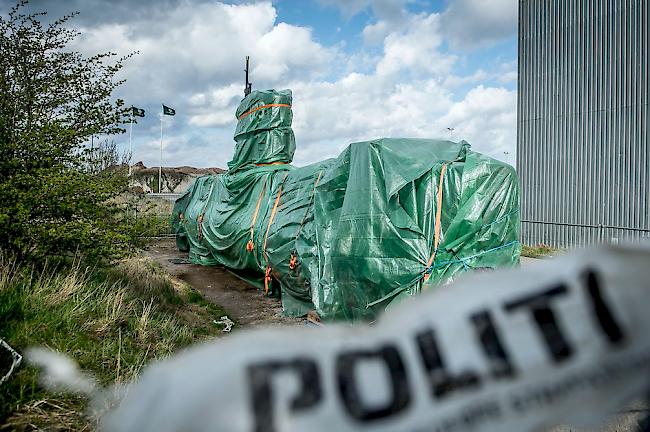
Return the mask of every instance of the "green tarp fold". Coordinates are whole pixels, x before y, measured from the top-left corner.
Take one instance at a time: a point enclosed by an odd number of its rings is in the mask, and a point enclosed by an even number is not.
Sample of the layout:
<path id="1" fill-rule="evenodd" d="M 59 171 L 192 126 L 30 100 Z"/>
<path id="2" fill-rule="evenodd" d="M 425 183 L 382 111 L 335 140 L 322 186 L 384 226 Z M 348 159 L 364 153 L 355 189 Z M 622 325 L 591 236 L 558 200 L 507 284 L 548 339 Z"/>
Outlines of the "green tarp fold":
<path id="1" fill-rule="evenodd" d="M 291 91 L 254 91 L 244 99 L 237 110 L 236 149 L 227 173 L 200 177 L 176 203 L 172 217 L 179 249 L 188 250 L 191 262 L 204 265 L 222 265 L 261 288 L 268 294 L 280 296 L 286 315 L 301 316 L 313 309 L 324 319 L 366 320 L 403 298 L 447 282 L 462 272 L 517 265 L 519 260 L 519 195 L 516 174 L 511 166 L 472 151 L 468 143 L 426 139 L 381 139 L 350 144 L 338 158 L 299 168 L 290 166 L 296 143 L 291 128 Z"/>

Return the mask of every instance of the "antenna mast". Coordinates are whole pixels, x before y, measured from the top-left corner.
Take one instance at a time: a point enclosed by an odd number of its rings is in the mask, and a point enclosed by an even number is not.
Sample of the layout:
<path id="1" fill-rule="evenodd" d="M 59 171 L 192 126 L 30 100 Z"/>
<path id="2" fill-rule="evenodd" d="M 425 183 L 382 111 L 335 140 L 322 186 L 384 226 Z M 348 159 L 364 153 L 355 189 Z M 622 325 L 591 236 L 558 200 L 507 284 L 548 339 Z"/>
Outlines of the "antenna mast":
<path id="1" fill-rule="evenodd" d="M 244 95 L 247 96 L 250 94 L 252 87 L 252 83 L 249 82 L 249 61 L 250 57 L 246 55 L 245 61 L 246 59 L 246 63 L 244 71 L 245 71 L 245 84 Z"/>

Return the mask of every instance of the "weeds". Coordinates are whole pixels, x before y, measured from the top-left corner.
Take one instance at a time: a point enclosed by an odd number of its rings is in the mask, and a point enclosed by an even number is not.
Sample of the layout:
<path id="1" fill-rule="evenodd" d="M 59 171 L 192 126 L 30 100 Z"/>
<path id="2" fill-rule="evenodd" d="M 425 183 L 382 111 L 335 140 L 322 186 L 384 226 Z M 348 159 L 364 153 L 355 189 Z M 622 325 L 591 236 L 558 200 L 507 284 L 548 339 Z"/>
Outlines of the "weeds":
<path id="1" fill-rule="evenodd" d="M 163 358 L 178 349 L 198 340 L 218 334 L 219 330 L 212 322 L 224 313 L 216 306 L 206 303 L 199 293 L 183 283 L 172 281 L 160 267 L 147 259 L 128 259 L 109 270 L 95 271 L 75 265 L 67 270 L 58 272 L 46 270 L 37 273 L 29 268 L 20 268 L 10 261 L 0 262 L 0 335 L 20 352 L 29 346 L 40 345 L 65 353 L 75 359 L 81 367 L 93 373 L 103 385 L 133 380 L 148 360 Z M 36 371 L 29 367 L 21 367 L 0 390 L 0 429 L 34 430 L 50 428 L 80 430 L 93 429 L 92 421 L 83 416 L 85 401 L 73 396 L 49 393 L 38 388 Z M 0 370 L 6 370 L 2 360 L 0 360 Z"/>
<path id="2" fill-rule="evenodd" d="M 521 256 L 533 258 L 540 258 L 553 256 L 559 252 L 558 249 L 552 247 L 544 244 L 540 244 L 535 246 L 522 245 Z"/>
<path id="3" fill-rule="evenodd" d="M 137 238 L 164 237 L 173 234 L 171 230 L 171 224 L 169 214 L 144 214 L 133 220 L 131 222 L 132 237 Z"/>

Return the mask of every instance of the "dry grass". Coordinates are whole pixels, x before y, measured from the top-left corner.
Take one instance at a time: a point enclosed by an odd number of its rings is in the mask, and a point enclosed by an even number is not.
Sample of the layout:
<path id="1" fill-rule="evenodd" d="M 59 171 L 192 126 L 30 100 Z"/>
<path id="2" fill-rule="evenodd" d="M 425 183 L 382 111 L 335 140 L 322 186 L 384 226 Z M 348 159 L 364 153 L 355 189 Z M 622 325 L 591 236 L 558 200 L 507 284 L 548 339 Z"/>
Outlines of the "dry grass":
<path id="1" fill-rule="evenodd" d="M 533 258 L 537 258 L 550 257 L 555 255 L 559 253 L 560 251 L 547 245 L 539 244 L 535 246 L 522 245 L 521 256 Z"/>
<path id="2" fill-rule="evenodd" d="M 61 430 L 89 431 L 95 429 L 95 424 L 79 410 L 79 406 L 83 401 L 66 400 L 45 398 L 32 401 L 21 406 L 7 421 L 0 429 L 5 430 L 42 430 L 46 425 L 49 430 Z"/>
<path id="3" fill-rule="evenodd" d="M 65 353 L 79 362 L 81 367 L 92 372 L 105 385 L 129 381 L 136 378 L 142 366 L 152 359 L 165 357 L 180 348 L 198 340 L 219 334 L 219 329 L 211 322 L 224 312 L 205 302 L 198 293 L 185 284 L 171 279 L 160 267 L 145 259 L 129 259 L 106 271 L 95 271 L 74 266 L 66 271 L 46 271 L 38 273 L 24 268 L 19 268 L 12 262 L 0 262 L 0 320 L 3 324 L 2 335 L 19 352 L 30 346 L 41 345 Z M 36 370 L 22 366 L 0 389 L 0 424 L 2 429 L 29 430 L 51 429 L 58 430 L 86 430 L 93 427 L 92 421 L 84 416 L 84 401 L 75 397 L 45 392 L 38 387 Z M 0 371 L 7 370 L 0 359 Z"/>

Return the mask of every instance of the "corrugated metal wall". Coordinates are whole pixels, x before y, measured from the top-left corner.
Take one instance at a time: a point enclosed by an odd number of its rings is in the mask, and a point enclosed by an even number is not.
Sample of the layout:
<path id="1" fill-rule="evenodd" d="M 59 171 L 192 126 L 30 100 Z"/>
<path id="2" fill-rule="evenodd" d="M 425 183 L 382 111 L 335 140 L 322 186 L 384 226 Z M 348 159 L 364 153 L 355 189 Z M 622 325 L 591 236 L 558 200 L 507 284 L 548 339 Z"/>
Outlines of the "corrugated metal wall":
<path id="1" fill-rule="evenodd" d="M 648 36 L 649 14 L 648 0 L 519 0 L 519 53 L 517 167 L 521 183 L 522 243 L 532 245 L 542 243 L 557 247 L 571 247 L 597 243 L 650 237 L 650 164 L 648 122 L 649 81 L 648 76 L 649 49 Z"/>

